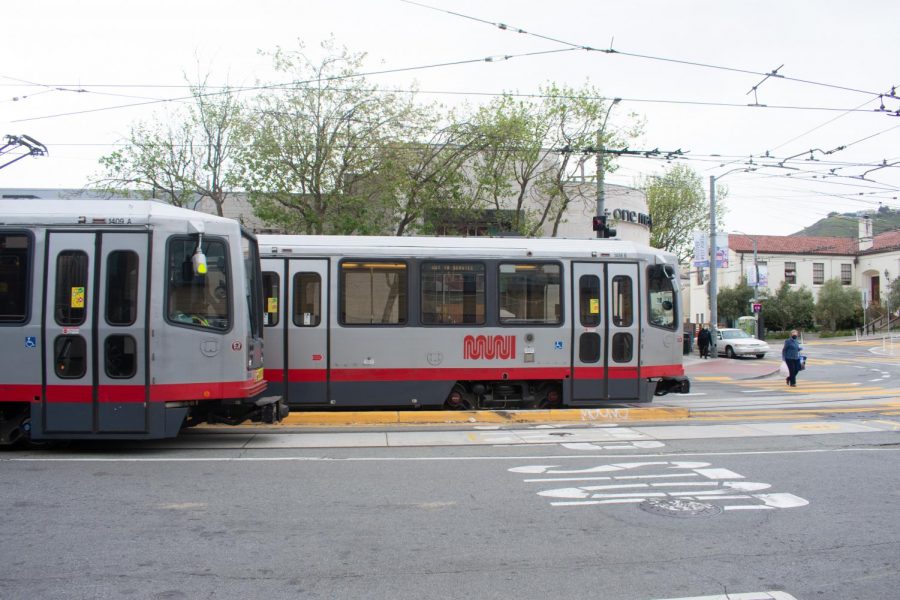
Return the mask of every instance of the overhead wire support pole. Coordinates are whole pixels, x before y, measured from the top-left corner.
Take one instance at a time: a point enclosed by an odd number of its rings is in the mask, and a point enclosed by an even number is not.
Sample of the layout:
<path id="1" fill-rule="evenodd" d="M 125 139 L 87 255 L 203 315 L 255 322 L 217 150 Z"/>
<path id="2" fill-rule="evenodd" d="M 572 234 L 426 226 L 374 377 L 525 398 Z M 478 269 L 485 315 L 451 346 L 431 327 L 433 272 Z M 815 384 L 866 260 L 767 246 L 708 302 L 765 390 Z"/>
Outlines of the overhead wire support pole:
<path id="1" fill-rule="evenodd" d="M 597 192 L 596 215 L 601 224 L 597 229 L 596 234 L 598 238 L 602 238 L 607 237 L 608 229 L 604 221 L 606 217 L 605 200 L 605 167 L 603 163 L 604 145 L 604 138 L 607 122 L 610 114 L 615 105 L 619 103 L 622 99 L 617 97 L 613 99 L 607 110 L 601 127 L 597 132 L 597 143 L 596 164 L 597 174 L 596 178 L 597 188 Z"/>

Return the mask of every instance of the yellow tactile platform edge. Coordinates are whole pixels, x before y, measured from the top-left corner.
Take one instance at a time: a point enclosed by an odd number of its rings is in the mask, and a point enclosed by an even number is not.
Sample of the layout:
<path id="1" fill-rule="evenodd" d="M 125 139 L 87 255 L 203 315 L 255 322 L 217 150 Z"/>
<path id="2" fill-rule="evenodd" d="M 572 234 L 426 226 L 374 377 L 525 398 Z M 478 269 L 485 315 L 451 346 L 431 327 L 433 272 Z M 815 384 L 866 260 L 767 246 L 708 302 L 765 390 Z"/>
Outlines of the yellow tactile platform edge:
<path id="1" fill-rule="evenodd" d="M 285 426 L 310 426 L 412 424 L 486 423 L 491 424 L 516 423 L 583 422 L 611 423 L 645 421 L 660 421 L 689 418 L 688 408 L 650 407 L 620 407 L 611 408 L 505 411 L 367 411 L 345 412 L 293 412 L 281 422 Z"/>

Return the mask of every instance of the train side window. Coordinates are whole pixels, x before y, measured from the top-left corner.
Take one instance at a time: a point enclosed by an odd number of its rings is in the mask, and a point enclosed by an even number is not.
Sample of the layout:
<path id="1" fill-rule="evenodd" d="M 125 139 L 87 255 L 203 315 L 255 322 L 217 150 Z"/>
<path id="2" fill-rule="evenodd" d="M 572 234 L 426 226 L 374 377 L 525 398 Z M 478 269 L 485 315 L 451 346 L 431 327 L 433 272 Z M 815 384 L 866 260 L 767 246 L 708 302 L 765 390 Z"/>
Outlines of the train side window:
<path id="1" fill-rule="evenodd" d="M 86 371 L 86 343 L 84 338 L 78 335 L 63 335 L 56 338 L 54 342 L 54 366 L 56 375 L 60 378 L 75 379 L 83 377 Z"/>
<path id="2" fill-rule="evenodd" d="M 664 265 L 654 265 L 647 268 L 649 325 L 672 330 L 676 330 L 676 307 L 677 297 L 673 279 L 667 275 Z"/>
<path id="3" fill-rule="evenodd" d="M 499 320 L 501 324 L 527 324 L 550 325 L 562 323 L 561 304 L 561 268 L 559 264 L 551 263 L 500 263 L 499 268 Z"/>
<path id="4" fill-rule="evenodd" d="M 612 358 L 614 362 L 622 363 L 626 363 L 631 361 L 633 357 L 633 336 L 629 333 L 620 332 L 613 335 L 612 342 Z"/>
<path id="5" fill-rule="evenodd" d="M 274 272 L 264 271 L 262 274 L 262 280 L 264 303 L 264 326 L 269 327 L 275 326 L 279 323 L 280 305 L 280 279 L 279 274 Z"/>
<path id="6" fill-rule="evenodd" d="M 341 279 L 339 294 L 341 324 L 348 325 L 402 325 L 407 323 L 407 267 L 406 263 L 367 261 L 348 261 L 341 263 Z"/>
<path id="7" fill-rule="evenodd" d="M 178 324 L 222 331 L 229 329 L 232 321 L 230 296 L 232 288 L 228 260 L 228 245 L 218 240 L 203 238 L 202 249 L 207 259 L 207 272 L 203 274 L 195 273 L 192 260 L 198 241 L 196 237 L 189 238 L 173 238 L 169 244 L 167 260 L 167 280 L 168 284 L 167 305 L 167 317 L 169 321 Z"/>
<path id="8" fill-rule="evenodd" d="M 600 302 L 600 280 L 598 276 L 594 275 L 582 275 L 579 280 L 579 293 L 580 321 L 583 326 L 588 327 L 595 327 L 599 325 L 601 321 Z"/>
<path id="9" fill-rule="evenodd" d="M 485 321 L 485 265 L 480 263 L 450 263 L 424 262 L 421 268 L 421 291 L 422 323 L 428 325 L 483 325 Z"/>
<path id="10" fill-rule="evenodd" d="M 55 317 L 56 323 L 62 326 L 75 326 L 83 324 L 86 318 L 87 287 L 88 273 L 88 255 L 82 251 L 69 250 L 58 253 L 56 265 Z"/>
<path id="11" fill-rule="evenodd" d="M 318 273 L 302 272 L 294 275 L 293 282 L 293 324 L 299 327 L 313 327 L 318 326 L 321 320 L 321 278 Z"/>
<path id="12" fill-rule="evenodd" d="M 138 272 L 138 254 L 132 251 L 113 251 L 107 258 L 106 313 L 106 320 L 111 325 L 127 326 L 135 323 L 137 316 Z"/>
<path id="13" fill-rule="evenodd" d="M 135 339 L 128 335 L 109 335 L 104 342 L 105 372 L 109 378 L 126 379 L 134 376 L 137 368 L 137 347 Z"/>
<path id="14" fill-rule="evenodd" d="M 28 285 L 31 257 L 31 245 L 29 236 L 22 234 L 0 234 L 0 323 L 24 323 L 28 315 L 28 299 L 30 286 Z"/>
<path id="15" fill-rule="evenodd" d="M 613 278 L 611 286 L 611 316 L 613 324 L 618 327 L 628 327 L 632 325 L 633 321 L 633 305 L 632 278 L 627 276 L 620 275 Z"/>

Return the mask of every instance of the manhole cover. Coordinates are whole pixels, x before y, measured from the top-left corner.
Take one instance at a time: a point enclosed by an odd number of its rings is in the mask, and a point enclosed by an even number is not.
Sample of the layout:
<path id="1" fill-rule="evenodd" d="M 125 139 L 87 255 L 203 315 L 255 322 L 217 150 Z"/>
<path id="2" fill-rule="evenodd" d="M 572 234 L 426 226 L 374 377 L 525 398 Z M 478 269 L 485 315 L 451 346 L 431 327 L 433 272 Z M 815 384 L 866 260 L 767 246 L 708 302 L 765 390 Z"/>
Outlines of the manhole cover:
<path id="1" fill-rule="evenodd" d="M 667 498 L 665 499 L 647 499 L 638 506 L 644 511 L 659 515 L 684 518 L 691 517 L 707 517 L 719 515 L 724 510 L 719 506 L 693 500 Z"/>

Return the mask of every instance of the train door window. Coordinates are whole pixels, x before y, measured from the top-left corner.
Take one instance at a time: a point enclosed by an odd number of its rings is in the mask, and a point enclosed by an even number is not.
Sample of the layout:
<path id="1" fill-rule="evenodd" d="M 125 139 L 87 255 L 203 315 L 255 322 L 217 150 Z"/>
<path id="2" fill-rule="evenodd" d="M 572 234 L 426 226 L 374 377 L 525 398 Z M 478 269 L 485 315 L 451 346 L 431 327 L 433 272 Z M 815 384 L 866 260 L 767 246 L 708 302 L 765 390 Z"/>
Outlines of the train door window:
<path id="1" fill-rule="evenodd" d="M 579 280 L 579 293 L 580 321 L 583 326 L 588 327 L 595 327 L 599 325 L 601 321 L 600 301 L 600 280 L 598 276 L 594 275 L 582 275 Z"/>
<path id="2" fill-rule="evenodd" d="M 612 361 L 619 363 L 626 363 L 631 361 L 633 357 L 633 336 L 629 333 L 621 332 L 613 335 L 612 342 Z"/>
<path id="3" fill-rule="evenodd" d="M 262 280 L 264 304 L 264 311 L 263 315 L 264 326 L 269 327 L 278 325 L 279 321 L 280 307 L 280 278 L 278 273 L 266 271 L 262 273 Z"/>
<path id="4" fill-rule="evenodd" d="M 28 285 L 31 256 L 31 247 L 30 238 L 23 234 L 0 234 L 0 323 L 22 323 L 26 321 L 28 313 L 28 294 L 30 286 Z"/>
<path id="5" fill-rule="evenodd" d="M 421 266 L 421 291 L 422 323 L 428 325 L 483 325 L 485 321 L 485 265 L 480 263 L 448 263 L 426 262 Z"/>
<path id="6" fill-rule="evenodd" d="M 229 329 L 231 325 L 231 305 L 229 301 L 231 286 L 229 274 L 227 245 L 221 241 L 204 239 L 202 243 L 202 250 L 207 260 L 207 270 L 205 274 L 195 272 L 192 259 L 198 244 L 198 238 L 175 238 L 170 240 L 167 259 L 167 273 L 168 289 L 166 313 L 169 321 L 178 324 L 222 331 Z"/>
<path id="7" fill-rule="evenodd" d="M 321 278 L 318 273 L 302 272 L 294 275 L 293 282 L 293 324 L 299 327 L 313 327 L 318 326 L 321 320 Z"/>
<path id="8" fill-rule="evenodd" d="M 401 325 L 407 323 L 407 267 L 406 263 L 366 261 L 348 261 L 341 263 L 340 308 L 341 323 L 347 325 L 379 324 L 384 325 Z"/>
<path id="9" fill-rule="evenodd" d="M 601 355 L 601 338 L 599 334 L 595 332 L 584 332 L 579 337 L 579 360 L 583 363 L 594 363 L 599 362 Z"/>
<path id="10" fill-rule="evenodd" d="M 559 264 L 551 263 L 500 263 L 499 268 L 499 320 L 501 324 L 521 324 L 554 325 L 562 322 L 561 305 L 561 268 Z"/>
<path id="11" fill-rule="evenodd" d="M 75 379 L 83 377 L 86 371 L 86 343 L 84 338 L 78 335 L 63 335 L 56 338 L 54 342 L 54 366 L 56 375 L 60 378 Z"/>
<path id="12" fill-rule="evenodd" d="M 632 325 L 633 321 L 633 305 L 632 282 L 631 277 L 619 275 L 613 278 L 611 286 L 611 318 L 614 325 L 618 327 L 628 327 Z"/>
<path id="13" fill-rule="evenodd" d="M 128 335 L 109 335 L 104 342 L 105 370 L 109 378 L 126 379 L 134 376 L 137 368 L 137 347 L 135 339 Z"/>
<path id="14" fill-rule="evenodd" d="M 672 330 L 676 330 L 676 306 L 677 298 L 673 278 L 667 274 L 665 265 L 654 265 L 647 268 L 647 276 L 649 323 L 654 326 Z"/>
<path id="15" fill-rule="evenodd" d="M 107 259 L 106 320 L 111 325 L 127 326 L 135 323 L 137 317 L 138 269 L 138 255 L 132 251 L 115 251 L 110 253 Z"/>
<path id="16" fill-rule="evenodd" d="M 56 267 L 55 318 L 57 324 L 64 326 L 75 326 L 83 324 L 86 318 L 86 308 L 88 269 L 88 255 L 82 251 L 69 250 L 58 253 Z"/>

